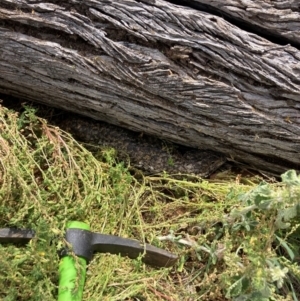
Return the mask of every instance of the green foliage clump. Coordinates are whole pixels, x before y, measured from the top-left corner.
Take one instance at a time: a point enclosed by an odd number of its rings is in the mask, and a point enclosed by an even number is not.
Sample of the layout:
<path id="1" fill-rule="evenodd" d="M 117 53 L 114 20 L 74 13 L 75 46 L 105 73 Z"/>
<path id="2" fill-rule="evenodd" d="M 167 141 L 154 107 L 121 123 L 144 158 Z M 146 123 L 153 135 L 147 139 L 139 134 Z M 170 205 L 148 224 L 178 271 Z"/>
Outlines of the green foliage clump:
<path id="1" fill-rule="evenodd" d="M 239 196 L 242 206 L 232 209 L 225 220 L 225 231 L 236 239 L 232 239 L 231 252 L 228 254 L 224 253 L 224 259 L 227 264 L 234 260 L 236 268 L 234 272 L 227 272 L 223 274 L 224 283 L 232 283 L 227 289 L 226 297 L 236 300 L 281 300 L 277 294 L 290 292 L 290 299 L 294 294 L 294 300 L 296 300 L 295 291 L 299 286 L 300 274 L 295 267 L 295 257 L 299 254 L 298 250 L 299 238 L 298 234 L 300 225 L 299 221 L 300 187 L 300 179 L 295 172 L 291 170 L 282 175 L 282 184 L 276 186 L 263 182 L 249 192 Z"/>
<path id="2" fill-rule="evenodd" d="M 282 174 L 282 184 L 271 184 L 263 181 L 248 192 L 242 193 L 236 193 L 236 189 L 232 187 L 227 196 L 226 201 L 236 200 L 234 206 L 219 221 L 218 227 L 214 229 L 214 239 L 207 243 L 207 238 L 198 240 L 198 242 L 185 239 L 180 236 L 172 236 L 164 237 L 180 244 L 191 246 L 195 251 L 199 260 L 206 264 L 206 274 L 210 280 L 216 272 L 220 274 L 214 276 L 226 299 L 237 301 L 299 300 L 300 277 L 299 264 L 300 226 L 300 178 L 293 169 Z"/>
<path id="3" fill-rule="evenodd" d="M 37 236 L 27 245 L 14 245 L 0 244 L 0 301 L 39 300 L 51 301 L 57 299 L 58 270 L 59 260 L 57 252 L 64 243 L 64 229 L 68 221 L 77 220 L 89 223 L 93 231 L 133 238 L 153 244 L 178 254 L 180 258 L 176 266 L 170 269 L 156 269 L 145 265 L 139 260 L 132 260 L 109 254 L 96 254 L 89 266 L 83 300 L 198 300 L 215 301 L 296 300 L 300 299 L 299 248 L 299 217 L 300 179 L 293 170 L 282 175 L 282 183 L 269 183 L 256 176 L 245 178 L 229 173 L 219 174 L 219 180 L 205 180 L 189 175 L 174 178 L 166 174 L 135 178 L 122 163 L 115 160 L 114 150 L 97 148 L 95 156 L 69 135 L 38 117 L 33 109 L 26 107 L 22 115 L 0 106 L 0 227 L 33 228 Z"/>
<path id="4" fill-rule="evenodd" d="M 67 222 L 71 220 L 85 221 L 93 225 L 93 230 L 98 230 L 104 233 L 122 234 L 122 221 L 117 220 L 115 216 L 123 216 L 128 210 L 126 201 L 132 188 L 129 184 L 131 180 L 130 176 L 124 167 L 105 164 L 96 160 L 93 155 L 80 145 L 69 135 L 52 126 L 47 125 L 46 121 L 36 116 L 33 109 L 26 107 L 24 112 L 20 115 L 1 106 L 0 109 L 0 227 L 33 228 L 37 236 L 26 246 L 0 245 L 0 300 L 57 300 L 58 270 L 59 260 L 57 252 L 63 245 L 64 230 Z"/>

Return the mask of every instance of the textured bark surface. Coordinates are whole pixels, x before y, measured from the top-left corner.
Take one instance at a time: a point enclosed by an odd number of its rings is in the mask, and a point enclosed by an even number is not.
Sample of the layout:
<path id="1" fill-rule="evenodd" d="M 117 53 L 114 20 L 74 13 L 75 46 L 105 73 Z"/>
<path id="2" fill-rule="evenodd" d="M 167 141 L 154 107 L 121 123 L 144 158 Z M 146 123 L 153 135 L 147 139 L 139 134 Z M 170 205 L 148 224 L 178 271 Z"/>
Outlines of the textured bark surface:
<path id="1" fill-rule="evenodd" d="M 184 2 L 198 5 L 204 9 L 214 10 L 222 15 L 224 15 L 233 20 L 236 20 L 245 24 L 250 28 L 255 26 L 255 30 L 264 34 L 275 37 L 283 38 L 286 42 L 300 46 L 300 4 L 299 0 L 292 0 L 288 1 L 284 0 L 229 0 L 225 1 L 215 0 L 187 0 Z"/>
<path id="2" fill-rule="evenodd" d="M 153 1 L 135 1 L 131 0 L 113 1 L 87 0 L 51 1 L 1 0 L 0 5 L 0 92 L 66 109 L 118 125 L 164 138 L 184 145 L 223 152 L 229 159 L 246 163 L 254 167 L 279 173 L 289 168 L 300 169 L 300 63 L 300 51 L 293 46 L 276 44 L 256 34 L 248 32 L 213 14 L 159 0 Z M 237 1 L 226 1 L 233 6 Z M 263 1 L 251 1 L 259 4 Z"/>

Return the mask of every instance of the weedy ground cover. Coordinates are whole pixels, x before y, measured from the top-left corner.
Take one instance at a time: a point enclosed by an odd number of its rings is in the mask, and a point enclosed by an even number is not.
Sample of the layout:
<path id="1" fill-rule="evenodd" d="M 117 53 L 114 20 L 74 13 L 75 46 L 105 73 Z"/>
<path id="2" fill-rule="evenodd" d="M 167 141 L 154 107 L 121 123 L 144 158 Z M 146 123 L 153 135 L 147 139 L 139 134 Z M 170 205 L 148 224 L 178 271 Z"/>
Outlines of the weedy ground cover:
<path id="1" fill-rule="evenodd" d="M 12 227 L 33 228 L 37 235 L 27 246 L 0 245 L 0 299 L 6 301 L 21 300 L 56 300 L 57 292 L 59 259 L 57 252 L 63 244 L 64 229 L 69 220 L 79 220 L 89 223 L 93 231 L 138 239 L 166 249 L 179 255 L 178 264 L 172 268 L 158 269 L 144 265 L 141 260 L 132 260 L 109 254 L 96 255 L 89 265 L 83 300 L 206 300 L 210 301 L 223 300 L 298 300 L 300 296 L 299 247 L 299 219 L 300 177 L 292 170 L 283 174 L 281 183 L 269 183 L 258 177 L 240 178 L 233 174 L 222 175 L 213 180 L 206 180 L 188 175 L 174 176 L 165 174 L 135 178 L 124 164 L 116 161 L 114 150 L 100 148 L 93 154 L 69 135 L 36 116 L 34 110 L 28 107 L 21 114 L 0 106 L 0 227 Z"/>

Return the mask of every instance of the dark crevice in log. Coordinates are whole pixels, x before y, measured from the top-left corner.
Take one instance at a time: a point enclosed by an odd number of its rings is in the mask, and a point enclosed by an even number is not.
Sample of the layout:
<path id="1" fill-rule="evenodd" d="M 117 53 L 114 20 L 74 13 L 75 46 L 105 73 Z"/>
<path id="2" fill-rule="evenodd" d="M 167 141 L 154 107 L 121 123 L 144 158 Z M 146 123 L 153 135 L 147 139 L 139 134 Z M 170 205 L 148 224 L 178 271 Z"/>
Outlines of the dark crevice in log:
<path id="1" fill-rule="evenodd" d="M 3 3 L 1 3 L 1 7 L 5 9 L 12 10 L 18 10 L 16 9 L 20 10 L 19 6 L 18 5 L 5 2 Z"/>
<path id="2" fill-rule="evenodd" d="M 281 166 L 284 166 L 286 170 L 291 169 L 295 169 L 300 170 L 300 164 L 292 164 L 288 161 L 281 158 L 275 157 L 277 156 L 273 156 L 257 155 L 257 154 L 255 155 L 263 161 L 273 164 L 277 164 Z M 259 167 L 258 169 L 263 170 L 265 169 L 263 165 L 260 169 Z M 298 155 L 298 153 L 295 153 L 295 155 Z"/>
<path id="3" fill-rule="evenodd" d="M 268 40 L 273 43 L 280 45 L 285 45 L 289 44 L 295 48 L 300 49 L 300 42 L 298 43 L 294 41 L 292 42 L 288 39 L 270 32 L 262 27 L 252 24 L 250 24 L 244 21 L 216 8 L 206 4 L 202 4 L 198 2 L 191 0 L 165 0 L 168 2 L 185 7 L 188 7 L 220 17 L 224 18 L 228 22 L 238 27 L 243 30 L 260 36 Z"/>
<path id="4" fill-rule="evenodd" d="M 87 43 L 83 38 L 78 35 L 63 33 L 65 32 L 47 27 L 38 28 L 32 25 L 24 24 L 20 24 L 19 22 L 11 20 L 0 20 L 0 26 L 13 31 L 45 41 L 49 42 L 50 41 L 58 44 L 65 48 L 76 50 L 81 54 L 86 55 L 84 56 L 98 55 L 98 56 L 105 53 L 100 49 L 96 49 Z"/>

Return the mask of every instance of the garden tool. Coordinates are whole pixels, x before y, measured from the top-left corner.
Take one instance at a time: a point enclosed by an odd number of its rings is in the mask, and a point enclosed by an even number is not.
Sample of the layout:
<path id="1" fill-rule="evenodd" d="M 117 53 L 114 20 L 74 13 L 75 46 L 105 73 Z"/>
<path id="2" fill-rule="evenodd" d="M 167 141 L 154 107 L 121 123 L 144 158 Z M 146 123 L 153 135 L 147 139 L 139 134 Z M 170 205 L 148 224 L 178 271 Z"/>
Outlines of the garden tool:
<path id="1" fill-rule="evenodd" d="M 59 284 L 58 301 L 78 301 L 82 300 L 82 296 L 86 273 L 86 267 L 88 263 L 92 258 L 94 252 L 117 254 L 134 259 L 142 255 L 142 261 L 148 264 L 159 267 L 171 267 L 177 260 L 177 256 L 164 250 L 148 244 L 143 244 L 136 240 L 98 233 L 91 232 L 89 226 L 85 223 L 74 221 L 68 223 L 65 237 L 68 245 L 72 248 L 63 250 L 59 268 Z M 5 228 L 0 230 L 0 243 L 27 243 L 36 236 L 34 231 L 30 229 L 21 229 Z"/>

